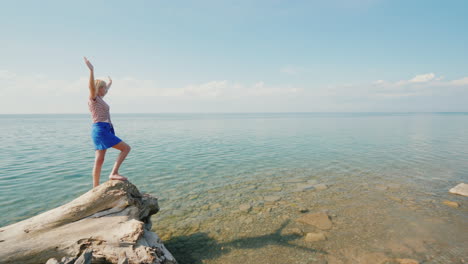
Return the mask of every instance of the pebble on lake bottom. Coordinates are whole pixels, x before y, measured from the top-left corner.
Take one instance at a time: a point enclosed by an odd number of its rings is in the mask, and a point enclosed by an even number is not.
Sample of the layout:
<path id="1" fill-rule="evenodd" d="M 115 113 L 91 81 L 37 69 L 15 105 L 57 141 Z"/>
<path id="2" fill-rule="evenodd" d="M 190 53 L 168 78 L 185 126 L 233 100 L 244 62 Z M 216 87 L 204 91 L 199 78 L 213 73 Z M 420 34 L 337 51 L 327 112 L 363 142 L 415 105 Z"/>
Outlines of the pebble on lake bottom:
<path id="1" fill-rule="evenodd" d="M 444 203 L 443 204 L 447 205 L 454 208 L 458 208 L 460 206 L 458 202 L 450 201 L 446 200 L 442 202 Z"/>
<path id="2" fill-rule="evenodd" d="M 326 238 L 325 234 L 321 233 L 307 233 L 304 239 L 308 242 L 314 242 L 319 241 L 326 240 Z"/>

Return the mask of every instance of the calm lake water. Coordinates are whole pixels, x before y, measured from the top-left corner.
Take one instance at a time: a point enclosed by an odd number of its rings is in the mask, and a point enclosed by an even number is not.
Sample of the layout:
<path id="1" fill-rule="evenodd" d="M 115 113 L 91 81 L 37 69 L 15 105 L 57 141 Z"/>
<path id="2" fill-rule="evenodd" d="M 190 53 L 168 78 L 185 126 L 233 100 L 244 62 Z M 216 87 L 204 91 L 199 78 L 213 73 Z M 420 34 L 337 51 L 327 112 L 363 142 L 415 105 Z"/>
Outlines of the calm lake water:
<path id="1" fill-rule="evenodd" d="M 317 263 L 328 258 L 329 263 L 352 263 L 352 259 L 371 258 L 377 252 L 393 256 L 418 259 L 424 263 L 459 263 L 467 251 L 468 207 L 466 197 L 448 194 L 448 190 L 459 183 L 468 181 L 468 113 L 289 113 L 285 114 L 114 114 L 112 118 L 117 135 L 133 147 L 120 172 L 141 190 L 159 197 L 161 212 L 153 217 L 154 228 L 181 263 Z M 11 224 L 64 204 L 91 189 L 94 152 L 90 136 L 91 121 L 88 114 L 78 115 L 0 115 L 0 226 Z M 309 211 L 327 211 L 333 221 L 334 229 L 327 232 L 327 240 L 310 245 L 300 237 L 286 243 L 278 229 L 287 221 L 290 229 L 313 232 L 293 221 L 302 215 L 304 207 Z M 107 154 L 100 181 L 106 181 L 118 152 L 110 149 Z M 326 183 L 325 190 L 301 190 L 301 185 Z M 211 245 L 202 251 L 188 250 L 193 243 Z M 461 206 L 456 209 L 441 203 L 446 200 L 459 202 Z M 424 220 L 428 225 L 412 236 L 413 224 L 422 229 Z M 252 208 L 246 211 L 239 210 L 240 204 L 249 204 Z M 364 232 L 373 224 L 378 224 L 370 235 Z M 404 249 L 400 244 L 406 240 Z"/>

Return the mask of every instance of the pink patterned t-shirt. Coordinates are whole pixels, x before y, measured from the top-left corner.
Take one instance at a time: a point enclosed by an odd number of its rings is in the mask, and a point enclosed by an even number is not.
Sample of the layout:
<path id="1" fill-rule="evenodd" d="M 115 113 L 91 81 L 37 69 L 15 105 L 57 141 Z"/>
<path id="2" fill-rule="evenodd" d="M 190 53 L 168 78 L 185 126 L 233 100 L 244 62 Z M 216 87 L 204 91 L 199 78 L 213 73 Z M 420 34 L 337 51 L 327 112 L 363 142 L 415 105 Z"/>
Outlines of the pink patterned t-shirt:
<path id="1" fill-rule="evenodd" d="M 110 114 L 109 110 L 111 110 L 109 106 L 100 96 L 96 96 L 95 100 L 94 100 L 90 98 L 88 102 L 88 104 L 91 115 L 94 124 L 95 123 L 100 122 L 104 122 L 111 123 Z"/>

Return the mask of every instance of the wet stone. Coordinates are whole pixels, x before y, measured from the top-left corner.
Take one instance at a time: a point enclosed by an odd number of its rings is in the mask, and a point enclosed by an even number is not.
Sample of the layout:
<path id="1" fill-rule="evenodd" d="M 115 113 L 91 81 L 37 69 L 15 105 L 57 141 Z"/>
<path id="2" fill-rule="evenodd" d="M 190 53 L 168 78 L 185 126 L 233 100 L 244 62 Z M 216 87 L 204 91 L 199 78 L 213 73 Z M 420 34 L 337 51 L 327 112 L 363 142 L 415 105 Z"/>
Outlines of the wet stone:
<path id="1" fill-rule="evenodd" d="M 249 212 L 252 208 L 251 204 L 242 204 L 239 206 L 239 210 L 240 210 L 244 212 Z"/>
<path id="2" fill-rule="evenodd" d="M 282 190 L 282 187 L 276 186 L 278 187 L 273 187 L 269 189 L 266 190 L 269 191 L 277 192 Z"/>
<path id="3" fill-rule="evenodd" d="M 388 198 L 394 201 L 401 203 L 403 200 L 400 198 L 393 196 L 388 196 Z"/>
<path id="4" fill-rule="evenodd" d="M 324 212 L 321 212 L 317 213 L 310 213 L 303 216 L 295 220 L 298 222 L 303 223 L 309 225 L 311 225 L 323 230 L 331 229 L 332 227 L 332 223 L 328 215 Z"/>
<path id="5" fill-rule="evenodd" d="M 265 201 L 270 202 L 276 202 L 282 199 L 281 198 L 280 196 L 265 196 L 264 199 Z"/>
<path id="6" fill-rule="evenodd" d="M 192 195 L 188 197 L 189 200 L 193 200 L 199 198 L 199 195 Z"/>
<path id="7" fill-rule="evenodd" d="M 398 258 L 396 259 L 394 260 L 396 260 L 398 264 L 419 264 L 419 262 L 417 260 L 404 258 L 405 259 Z"/>
<path id="8" fill-rule="evenodd" d="M 325 234 L 321 233 L 307 233 L 304 239 L 308 242 L 314 242 L 319 241 L 326 240 L 326 238 Z"/>
<path id="9" fill-rule="evenodd" d="M 447 205 L 454 208 L 458 208 L 460 206 L 458 202 L 450 201 L 446 200 L 442 202 L 444 203 L 443 204 Z"/>
<path id="10" fill-rule="evenodd" d="M 328 188 L 329 187 L 325 184 L 318 184 L 314 185 L 314 188 L 318 190 L 324 190 Z"/>
<path id="11" fill-rule="evenodd" d="M 287 229 L 282 232 L 282 235 L 292 235 L 303 236 L 304 232 L 299 228 L 296 227 L 294 228 Z"/>

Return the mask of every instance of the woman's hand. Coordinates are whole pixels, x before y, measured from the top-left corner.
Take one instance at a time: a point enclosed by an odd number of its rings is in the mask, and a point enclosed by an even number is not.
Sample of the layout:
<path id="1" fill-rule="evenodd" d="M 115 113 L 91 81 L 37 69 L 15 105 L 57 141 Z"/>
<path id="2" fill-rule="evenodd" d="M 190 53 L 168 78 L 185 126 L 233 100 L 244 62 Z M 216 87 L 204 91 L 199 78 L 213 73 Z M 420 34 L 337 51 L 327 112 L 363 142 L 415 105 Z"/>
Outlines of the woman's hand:
<path id="1" fill-rule="evenodd" d="M 94 68 L 93 66 L 85 56 L 84 58 L 85 62 L 90 71 L 89 88 L 90 92 L 90 96 L 89 98 L 94 100 L 96 96 L 95 82 L 94 77 L 94 71 L 93 73 Z"/>
<path id="2" fill-rule="evenodd" d="M 111 80 L 110 76 L 108 76 L 109 81 L 108 84 L 108 89 L 112 84 L 112 78 Z"/>
<path id="3" fill-rule="evenodd" d="M 90 61 L 85 57 L 84 58 L 85 62 L 87 66 L 90 70 L 91 71 L 95 70 L 94 69 L 94 68 Z"/>

